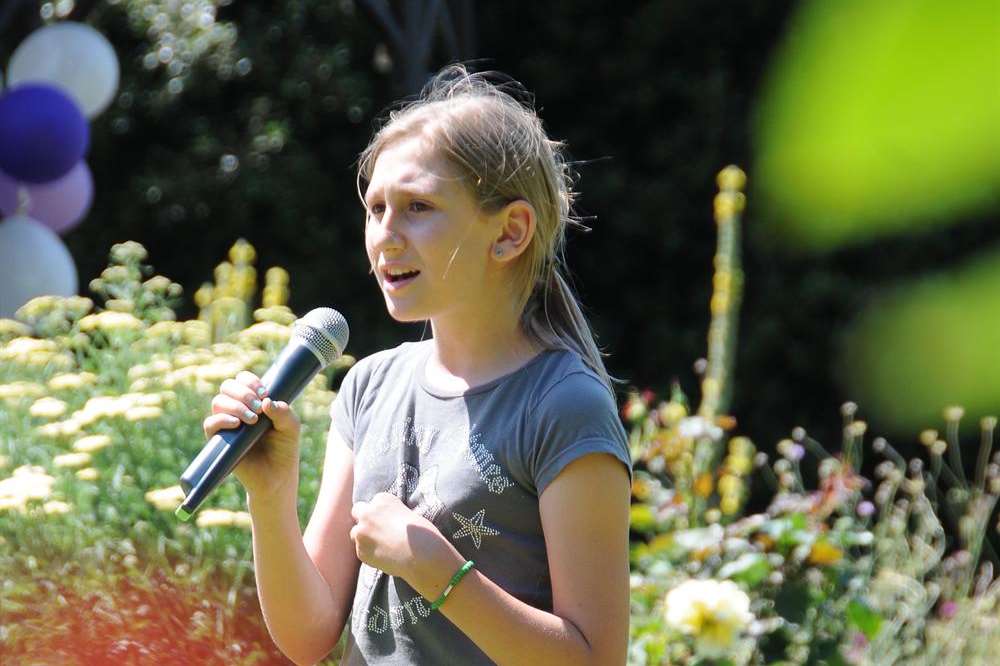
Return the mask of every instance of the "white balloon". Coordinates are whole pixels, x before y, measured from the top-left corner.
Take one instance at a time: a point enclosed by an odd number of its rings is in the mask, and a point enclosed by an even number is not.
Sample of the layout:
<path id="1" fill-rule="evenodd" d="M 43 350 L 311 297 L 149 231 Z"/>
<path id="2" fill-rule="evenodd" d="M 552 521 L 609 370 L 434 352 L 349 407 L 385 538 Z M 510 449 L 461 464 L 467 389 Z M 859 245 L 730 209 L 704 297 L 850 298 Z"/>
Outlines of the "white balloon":
<path id="1" fill-rule="evenodd" d="M 27 37 L 16 49 L 10 59 L 7 75 L 9 88 L 24 82 L 39 82 L 57 85 L 71 96 L 88 118 L 93 118 L 109 105 L 117 91 L 119 80 L 119 63 L 113 48 L 103 35 L 88 25 L 75 22 L 62 22 L 40 28 Z"/>
<path id="2" fill-rule="evenodd" d="M 76 267 L 71 255 L 58 235 L 43 224 L 25 216 L 15 215 L 0 221 L 0 317 L 11 318 L 17 309 L 34 297 L 47 295 L 62 296 L 71 296 L 77 293 L 78 284 Z"/>

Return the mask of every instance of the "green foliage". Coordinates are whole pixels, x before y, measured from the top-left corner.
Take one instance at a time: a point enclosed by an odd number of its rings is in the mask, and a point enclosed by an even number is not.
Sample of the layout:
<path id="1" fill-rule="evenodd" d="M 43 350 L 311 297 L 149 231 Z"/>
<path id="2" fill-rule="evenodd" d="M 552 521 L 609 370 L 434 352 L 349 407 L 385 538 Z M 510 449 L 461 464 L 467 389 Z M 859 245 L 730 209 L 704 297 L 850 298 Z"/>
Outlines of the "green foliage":
<path id="1" fill-rule="evenodd" d="M 981 64 L 993 58 L 999 22 L 994 1 L 982 0 L 942 3 L 931 0 L 886 0 L 877 3 L 847 0 L 835 4 L 819 1 L 802 3 L 772 64 L 757 114 L 758 159 L 753 170 L 759 179 L 761 203 L 776 213 L 772 231 L 791 244 L 824 249 L 930 226 L 957 222 L 962 211 L 995 209 L 997 187 L 1000 182 L 1000 134 L 995 123 L 1000 114 L 1000 96 L 996 92 L 996 73 Z M 850 38 L 845 38 L 844 27 L 850 25 Z"/>
<path id="2" fill-rule="evenodd" d="M 172 513 L 180 501 L 178 476 L 204 443 L 201 421 L 221 380 L 245 368 L 261 375 L 284 343 L 274 337 L 290 327 L 274 324 L 241 332 L 224 343 L 208 344 L 207 324 L 199 321 L 176 322 L 164 314 L 163 285 L 136 277 L 150 273 L 142 246 L 132 242 L 113 247 L 111 265 L 99 285 L 118 302 L 148 303 L 158 322 L 111 309 L 79 316 L 72 299 L 37 298 L 18 311 L 19 323 L 0 319 L 0 329 L 24 333 L 34 330 L 37 337 L 7 335 L 0 347 L 0 465 L 10 476 L 0 481 L 0 566 L 5 573 L 1 635 L 6 659 L 36 663 L 272 663 L 280 658 L 264 627 L 254 586 L 249 524 L 239 483 L 231 479 L 218 488 L 190 525 L 178 522 Z M 336 366 L 317 376 L 295 404 L 303 423 L 299 519 L 304 525 L 317 495 L 331 392 L 328 381 L 353 361 L 347 356 Z M 72 311 L 75 316 L 58 319 L 52 314 Z"/>

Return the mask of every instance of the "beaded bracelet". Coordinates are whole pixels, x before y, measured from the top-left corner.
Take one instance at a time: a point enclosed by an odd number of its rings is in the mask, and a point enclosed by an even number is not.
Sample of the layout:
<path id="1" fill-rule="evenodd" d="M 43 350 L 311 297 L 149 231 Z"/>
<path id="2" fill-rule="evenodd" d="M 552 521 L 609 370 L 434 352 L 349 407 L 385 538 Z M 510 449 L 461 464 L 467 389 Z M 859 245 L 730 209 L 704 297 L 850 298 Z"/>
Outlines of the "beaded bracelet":
<path id="1" fill-rule="evenodd" d="M 447 597 L 452 590 L 465 575 L 474 565 L 473 560 L 468 560 L 453 576 L 438 599 L 431 604 L 431 610 L 435 610 L 441 606 L 445 601 Z"/>

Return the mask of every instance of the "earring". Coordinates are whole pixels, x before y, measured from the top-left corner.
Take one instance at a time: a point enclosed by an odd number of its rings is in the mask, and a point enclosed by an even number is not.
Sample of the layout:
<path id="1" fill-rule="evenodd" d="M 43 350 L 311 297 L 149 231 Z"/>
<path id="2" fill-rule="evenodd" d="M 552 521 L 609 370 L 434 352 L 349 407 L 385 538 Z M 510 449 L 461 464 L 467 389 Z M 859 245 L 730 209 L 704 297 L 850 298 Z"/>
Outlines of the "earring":
<path id="1" fill-rule="evenodd" d="M 503 255 L 504 251 L 502 247 L 498 245 L 494 247 L 494 252 L 495 256 L 499 257 Z"/>

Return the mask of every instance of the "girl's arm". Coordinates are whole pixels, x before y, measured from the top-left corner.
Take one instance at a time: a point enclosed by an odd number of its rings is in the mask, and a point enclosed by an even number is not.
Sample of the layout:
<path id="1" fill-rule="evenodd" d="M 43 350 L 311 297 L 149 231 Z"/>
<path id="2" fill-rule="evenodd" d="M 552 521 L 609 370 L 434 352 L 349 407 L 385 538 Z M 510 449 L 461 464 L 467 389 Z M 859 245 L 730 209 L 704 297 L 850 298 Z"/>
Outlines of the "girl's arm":
<path id="1" fill-rule="evenodd" d="M 353 480 L 353 453 L 333 427 L 327 442 L 323 476 L 315 508 L 304 535 L 300 531 L 297 510 L 297 484 L 277 496 L 256 498 L 248 494 L 248 504 L 252 518 L 253 550 L 258 593 L 266 625 L 272 638 L 282 652 L 297 664 L 313 664 L 326 656 L 339 640 L 351 608 L 359 565 L 354 546 L 348 535 L 352 520 L 350 516 Z"/>
<path id="2" fill-rule="evenodd" d="M 546 543 L 553 593 L 553 613 L 548 613 L 518 600 L 473 568 L 459 583 L 439 610 L 498 664 L 541 664 L 604 665 L 625 663 L 628 643 L 629 597 L 628 539 L 630 492 L 628 476 L 621 462 L 606 453 L 587 454 L 569 464 L 546 488 L 540 498 L 540 509 Z M 416 574 L 410 584 L 425 598 L 435 600 L 464 559 L 443 536 L 439 556 L 426 564 L 426 572 Z"/>

